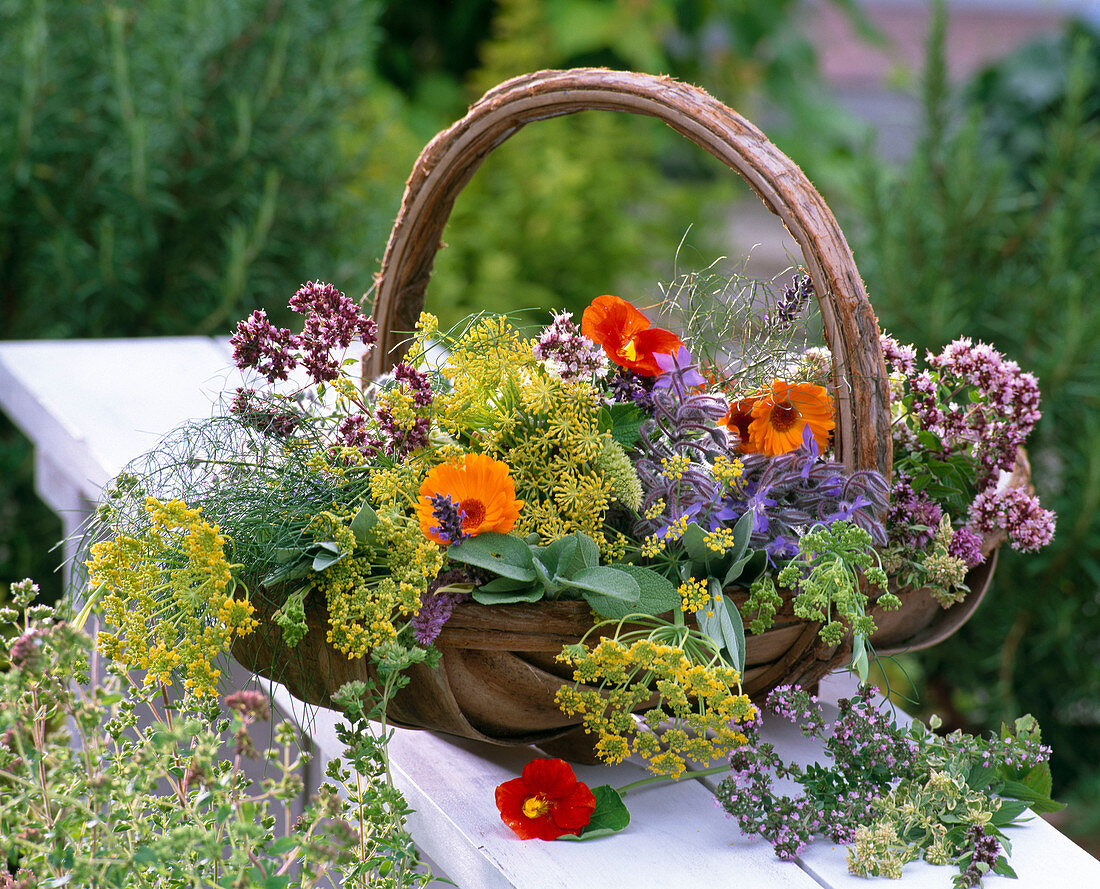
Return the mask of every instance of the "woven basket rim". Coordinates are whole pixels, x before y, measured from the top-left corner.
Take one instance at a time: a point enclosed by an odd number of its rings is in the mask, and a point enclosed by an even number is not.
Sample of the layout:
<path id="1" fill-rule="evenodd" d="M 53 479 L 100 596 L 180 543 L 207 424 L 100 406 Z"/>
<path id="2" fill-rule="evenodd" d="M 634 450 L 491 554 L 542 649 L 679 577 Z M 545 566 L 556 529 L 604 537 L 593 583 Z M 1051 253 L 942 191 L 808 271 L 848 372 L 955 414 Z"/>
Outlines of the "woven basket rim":
<path id="1" fill-rule="evenodd" d="M 799 243 L 820 305 L 826 341 L 833 355 L 833 394 L 837 407 L 836 452 L 848 470 L 874 468 L 889 478 L 892 464 L 888 379 L 879 338 L 879 328 L 847 242 L 826 203 L 800 169 L 745 118 L 699 88 L 662 76 L 599 68 L 539 71 L 513 78 L 488 91 L 465 116 L 431 140 L 414 164 L 376 281 L 373 316 L 379 329 L 379 344 L 364 363 L 365 381 L 390 370 L 401 357 L 420 313 L 435 256 L 442 245 L 442 233 L 459 193 L 492 151 L 528 123 L 589 110 L 607 110 L 656 117 L 728 165 L 744 179 Z"/>

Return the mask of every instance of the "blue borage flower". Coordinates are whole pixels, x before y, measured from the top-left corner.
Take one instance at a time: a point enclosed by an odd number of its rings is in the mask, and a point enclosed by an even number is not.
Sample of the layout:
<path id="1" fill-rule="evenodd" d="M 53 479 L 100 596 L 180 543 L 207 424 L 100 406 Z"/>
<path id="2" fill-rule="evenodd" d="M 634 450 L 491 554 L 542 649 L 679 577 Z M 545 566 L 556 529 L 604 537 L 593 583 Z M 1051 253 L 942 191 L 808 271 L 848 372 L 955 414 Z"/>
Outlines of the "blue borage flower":
<path id="1" fill-rule="evenodd" d="M 773 560 L 795 553 L 802 528 L 848 520 L 867 531 L 878 546 L 886 543 L 886 533 L 880 519 L 887 505 L 888 487 L 881 475 L 869 470 L 847 473 L 842 464 L 823 457 L 811 429 L 804 429 L 802 447 L 777 457 L 739 453 L 737 439 L 713 423 L 729 409 L 724 399 L 705 393 L 688 395 L 683 387 L 671 385 L 653 392 L 654 418 L 643 425 L 636 468 L 646 494 L 642 512 L 632 531 L 640 538 L 651 536 L 667 540 L 671 530 L 693 520 L 708 530 L 732 526 L 749 511 L 754 515 L 751 547 L 764 549 Z M 712 470 L 717 459 L 740 460 L 744 469 L 738 484 L 730 486 L 717 481 Z M 679 366 L 668 377 L 684 369 L 678 355 L 668 357 Z M 664 468 L 675 463 L 678 471 L 671 477 Z M 662 510 L 652 508 L 663 502 Z"/>

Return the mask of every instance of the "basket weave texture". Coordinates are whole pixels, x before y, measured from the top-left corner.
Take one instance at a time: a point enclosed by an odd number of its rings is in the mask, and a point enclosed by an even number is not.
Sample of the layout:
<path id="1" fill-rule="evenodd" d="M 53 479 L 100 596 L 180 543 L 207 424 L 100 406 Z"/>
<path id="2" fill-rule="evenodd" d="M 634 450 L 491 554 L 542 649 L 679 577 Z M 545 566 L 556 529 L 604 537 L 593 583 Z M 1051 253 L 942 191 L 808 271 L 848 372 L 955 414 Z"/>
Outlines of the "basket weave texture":
<path id="1" fill-rule="evenodd" d="M 430 142 L 414 165 L 376 283 L 374 314 L 380 341 L 363 370 L 367 380 L 391 369 L 402 357 L 401 339 L 415 326 L 445 224 L 458 194 L 492 150 L 529 122 L 591 110 L 628 112 L 657 118 L 716 157 L 743 177 L 799 244 L 820 305 L 826 342 L 833 355 L 836 453 L 847 469 L 874 469 L 889 477 L 892 453 L 887 375 L 879 342 L 879 328 L 849 248 L 831 211 L 800 169 L 747 120 L 700 89 L 664 77 L 601 69 L 538 72 L 510 80 L 488 92 L 465 116 Z M 539 743 L 544 749 L 584 757 L 575 745 L 578 719 L 565 716 L 553 701 L 556 691 L 571 675 L 555 658 L 564 644 L 577 642 L 594 623 L 586 602 L 556 602 L 486 607 L 471 602 L 458 606 L 435 643 L 443 656 L 438 667 L 413 666 L 409 683 L 388 706 L 388 717 L 396 725 L 425 728 L 495 743 Z M 315 595 L 307 601 L 308 634 L 293 651 L 286 650 L 276 632 L 239 640 L 233 652 L 244 664 L 287 685 L 293 693 L 312 704 L 331 705 L 329 695 L 347 680 L 367 678 L 366 659 L 350 661 L 325 642 L 326 613 Z M 830 647 L 817 637 L 820 625 L 795 618 L 788 598 L 771 630 L 748 638 L 744 688 L 756 701 L 782 683 L 811 684 L 851 658 L 850 643 Z M 942 610 L 920 591 L 904 591 L 902 611 L 875 615 L 882 625 L 882 645 L 894 651 L 953 632 L 962 620 L 941 632 Z M 965 602 L 966 620 L 988 582 L 992 558 L 971 579 L 973 604 Z M 745 592 L 726 591 L 739 604 Z"/>

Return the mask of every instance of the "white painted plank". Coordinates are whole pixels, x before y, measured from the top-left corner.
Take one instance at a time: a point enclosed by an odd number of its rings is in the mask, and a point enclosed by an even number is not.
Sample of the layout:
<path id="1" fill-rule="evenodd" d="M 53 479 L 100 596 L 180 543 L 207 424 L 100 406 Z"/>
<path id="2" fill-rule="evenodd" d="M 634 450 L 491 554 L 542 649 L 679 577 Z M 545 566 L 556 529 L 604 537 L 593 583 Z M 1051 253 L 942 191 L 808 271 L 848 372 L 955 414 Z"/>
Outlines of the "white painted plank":
<path id="1" fill-rule="evenodd" d="M 396 730 L 390 748 L 395 781 L 417 813 L 409 822 L 418 845 L 464 889 L 545 889 L 629 886 L 640 887 L 710 887 L 819 889 L 820 885 L 796 864 L 778 861 L 768 844 L 740 836 L 735 826 L 716 805 L 710 791 L 695 781 L 650 786 L 626 797 L 633 822 L 623 833 L 583 843 L 519 841 L 500 819 L 494 801 L 495 786 L 519 775 L 524 765 L 538 753 L 528 748 L 498 748 L 421 732 Z M 319 750 L 331 755 L 341 750 L 333 730 L 338 714 L 321 708 L 309 713 L 277 687 L 276 698 L 283 710 L 295 710 Z M 627 763 L 614 767 L 575 767 L 579 778 L 590 785 L 622 786 L 646 775 L 643 768 Z"/>
<path id="2" fill-rule="evenodd" d="M 209 417 L 218 394 L 239 384 L 240 374 L 233 368 L 225 342 L 203 337 L 108 340 L 0 342 L 0 407 L 55 464 L 64 467 L 83 494 L 94 499 L 109 479 L 134 458 L 151 449 L 161 437 L 185 421 Z"/>

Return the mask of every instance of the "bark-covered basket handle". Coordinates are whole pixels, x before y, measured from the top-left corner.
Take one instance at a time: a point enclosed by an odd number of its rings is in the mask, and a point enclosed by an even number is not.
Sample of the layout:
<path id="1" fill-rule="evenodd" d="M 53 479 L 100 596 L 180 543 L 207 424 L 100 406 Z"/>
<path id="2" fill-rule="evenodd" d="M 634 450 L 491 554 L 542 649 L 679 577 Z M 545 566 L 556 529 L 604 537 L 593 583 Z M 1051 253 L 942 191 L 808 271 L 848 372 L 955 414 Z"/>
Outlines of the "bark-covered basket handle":
<path id="1" fill-rule="evenodd" d="M 837 410 L 836 449 L 848 469 L 872 468 L 889 476 L 891 463 L 887 377 L 878 337 L 879 329 L 849 247 L 830 209 L 800 169 L 747 120 L 702 90 L 666 77 L 602 69 L 545 70 L 508 80 L 485 94 L 462 119 L 435 137 L 423 151 L 413 168 L 376 282 L 374 313 L 380 340 L 363 371 L 369 378 L 389 370 L 400 358 L 400 342 L 414 326 L 424 304 L 424 295 L 444 228 L 458 194 L 491 151 L 529 122 L 591 110 L 621 111 L 656 117 L 716 157 L 741 175 L 799 243 L 820 304 L 827 343 L 833 354 Z"/>

